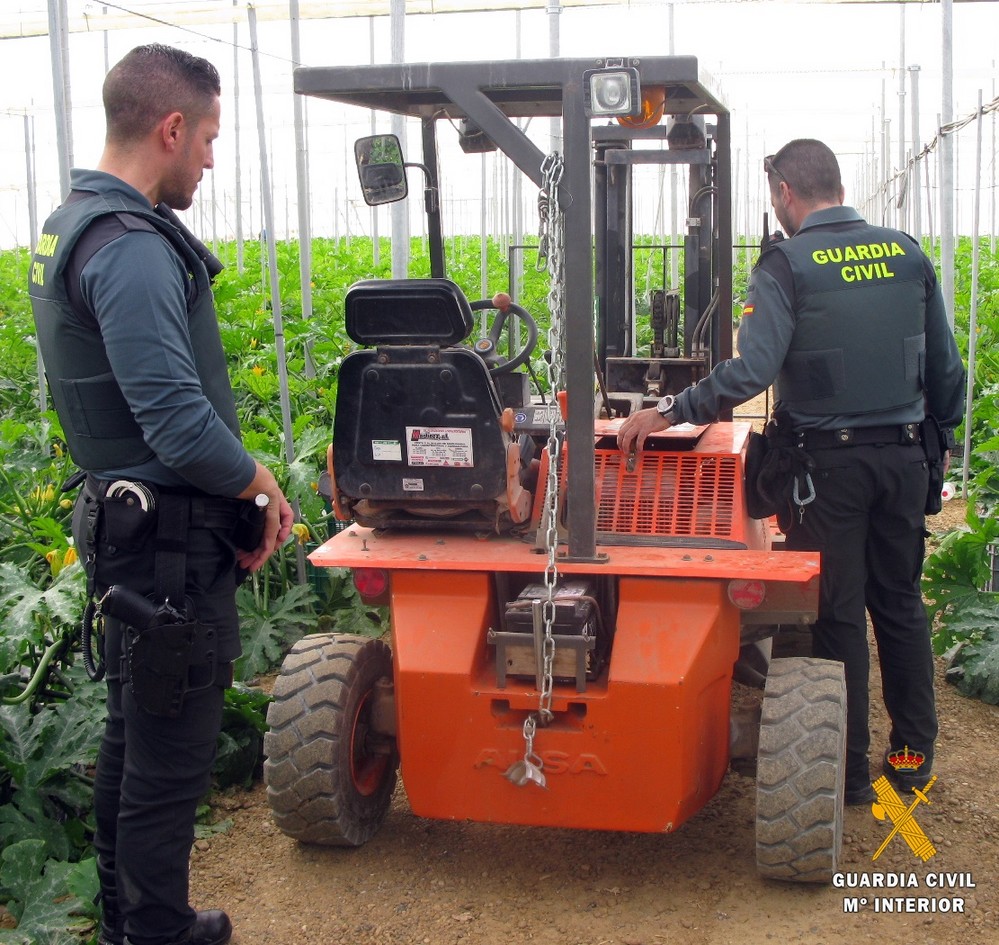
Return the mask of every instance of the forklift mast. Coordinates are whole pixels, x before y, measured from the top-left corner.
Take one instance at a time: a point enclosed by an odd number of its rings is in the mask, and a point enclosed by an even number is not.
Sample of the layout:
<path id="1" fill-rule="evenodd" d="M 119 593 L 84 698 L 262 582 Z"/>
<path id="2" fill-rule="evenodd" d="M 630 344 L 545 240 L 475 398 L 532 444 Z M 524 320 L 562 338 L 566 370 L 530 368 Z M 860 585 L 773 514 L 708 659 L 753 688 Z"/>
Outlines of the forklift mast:
<path id="1" fill-rule="evenodd" d="M 472 151 L 492 146 L 502 151 L 539 189 L 543 186 L 542 164 L 547 156 L 516 123 L 517 118 L 560 118 L 564 169 L 558 197 L 564 216 L 565 377 L 567 392 L 566 436 L 578 460 L 568 468 L 567 495 L 594 495 L 593 436 L 595 365 L 599 368 L 611 405 L 634 409 L 698 381 L 717 363 L 732 356 L 732 245 L 730 116 L 694 57 L 672 56 L 635 59 L 555 59 L 297 68 L 294 79 L 297 93 L 420 119 L 422 131 L 422 164 L 427 180 L 427 218 L 432 277 L 447 276 L 441 217 L 437 123 L 442 120 L 457 126 Z M 634 351 L 633 245 L 633 168 L 641 164 L 676 165 L 688 168 L 689 196 L 683 246 L 684 270 L 682 298 L 671 292 L 652 299 L 654 340 L 651 351 Z M 662 117 L 648 127 L 592 115 L 590 76 L 619 67 L 635 77 L 636 95 L 651 90 L 663 97 Z M 568 502 L 568 557 L 578 560 L 597 560 L 595 510 L 592 502 Z M 675 344 L 682 331 L 682 350 Z"/>

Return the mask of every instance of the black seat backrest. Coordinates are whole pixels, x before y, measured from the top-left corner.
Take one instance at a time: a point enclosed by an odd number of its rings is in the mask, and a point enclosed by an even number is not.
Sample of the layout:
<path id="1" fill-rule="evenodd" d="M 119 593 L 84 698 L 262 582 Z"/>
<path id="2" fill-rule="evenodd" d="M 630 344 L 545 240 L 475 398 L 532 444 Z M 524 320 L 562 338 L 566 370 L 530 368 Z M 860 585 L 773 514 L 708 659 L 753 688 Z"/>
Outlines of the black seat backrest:
<path id="1" fill-rule="evenodd" d="M 393 502 L 418 511 L 419 504 L 451 503 L 458 506 L 494 499 L 505 491 L 507 439 L 500 425 L 502 408 L 486 364 L 469 349 L 453 346 L 469 335 L 474 324 L 470 307 L 459 287 L 445 279 L 368 281 L 351 286 L 346 299 L 346 328 L 353 341 L 378 346 L 349 354 L 339 371 L 333 445 L 337 489 L 351 498 Z"/>

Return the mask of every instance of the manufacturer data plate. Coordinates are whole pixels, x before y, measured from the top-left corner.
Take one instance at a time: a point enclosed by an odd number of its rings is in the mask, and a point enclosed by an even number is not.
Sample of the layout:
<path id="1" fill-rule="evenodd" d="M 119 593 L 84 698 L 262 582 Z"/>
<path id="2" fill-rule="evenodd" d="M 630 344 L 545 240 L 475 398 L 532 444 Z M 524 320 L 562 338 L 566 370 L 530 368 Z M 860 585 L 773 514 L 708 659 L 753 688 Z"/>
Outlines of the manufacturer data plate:
<path id="1" fill-rule="evenodd" d="M 472 430 L 468 428 L 438 427 L 407 427 L 407 461 L 410 466 L 459 467 L 470 467 L 474 466 L 472 442 Z"/>

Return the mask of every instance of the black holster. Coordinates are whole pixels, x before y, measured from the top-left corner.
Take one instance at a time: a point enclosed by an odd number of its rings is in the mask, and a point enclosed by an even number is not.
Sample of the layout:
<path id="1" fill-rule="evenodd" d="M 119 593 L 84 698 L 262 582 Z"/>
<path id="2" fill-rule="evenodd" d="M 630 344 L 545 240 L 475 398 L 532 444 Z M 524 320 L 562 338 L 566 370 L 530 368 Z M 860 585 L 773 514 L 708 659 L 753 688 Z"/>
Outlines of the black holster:
<path id="1" fill-rule="evenodd" d="M 218 664 L 214 629 L 199 622 L 194 615 L 192 603 L 188 600 L 183 614 L 168 603 L 158 604 L 120 585 L 114 585 L 101 601 L 101 612 L 124 623 L 122 666 L 122 679 L 126 682 L 137 704 L 151 714 L 174 719 L 181 713 L 186 693 L 216 684 Z M 199 669 L 198 685 L 192 685 L 192 672 Z"/>
<path id="2" fill-rule="evenodd" d="M 926 455 L 929 475 L 924 514 L 937 515 L 942 510 L 942 491 L 944 482 L 946 453 L 949 448 L 948 438 L 933 416 L 927 415 L 920 425 L 921 440 Z"/>

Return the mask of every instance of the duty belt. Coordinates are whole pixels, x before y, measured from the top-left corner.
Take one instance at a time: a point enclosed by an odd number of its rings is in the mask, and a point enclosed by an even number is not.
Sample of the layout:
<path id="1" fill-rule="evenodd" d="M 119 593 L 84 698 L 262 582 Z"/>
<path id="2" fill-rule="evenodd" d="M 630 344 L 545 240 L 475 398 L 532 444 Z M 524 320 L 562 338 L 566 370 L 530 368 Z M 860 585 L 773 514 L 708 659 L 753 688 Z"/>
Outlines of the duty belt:
<path id="1" fill-rule="evenodd" d="M 778 445 L 791 445 L 804 450 L 824 449 L 860 445 L 917 445 L 921 442 L 919 422 L 908 423 L 908 424 L 823 430 L 808 429 L 795 431 L 786 439 L 778 434 Z"/>
<path id="2" fill-rule="evenodd" d="M 227 529 L 235 526 L 246 504 L 244 500 L 209 495 L 198 490 L 167 487 L 135 480 L 119 480 L 101 479 L 87 474 L 85 488 L 100 501 L 120 494 L 133 496 L 136 502 L 152 502 L 151 511 L 155 509 L 160 497 L 177 496 L 189 499 L 188 525 L 201 528 Z"/>

